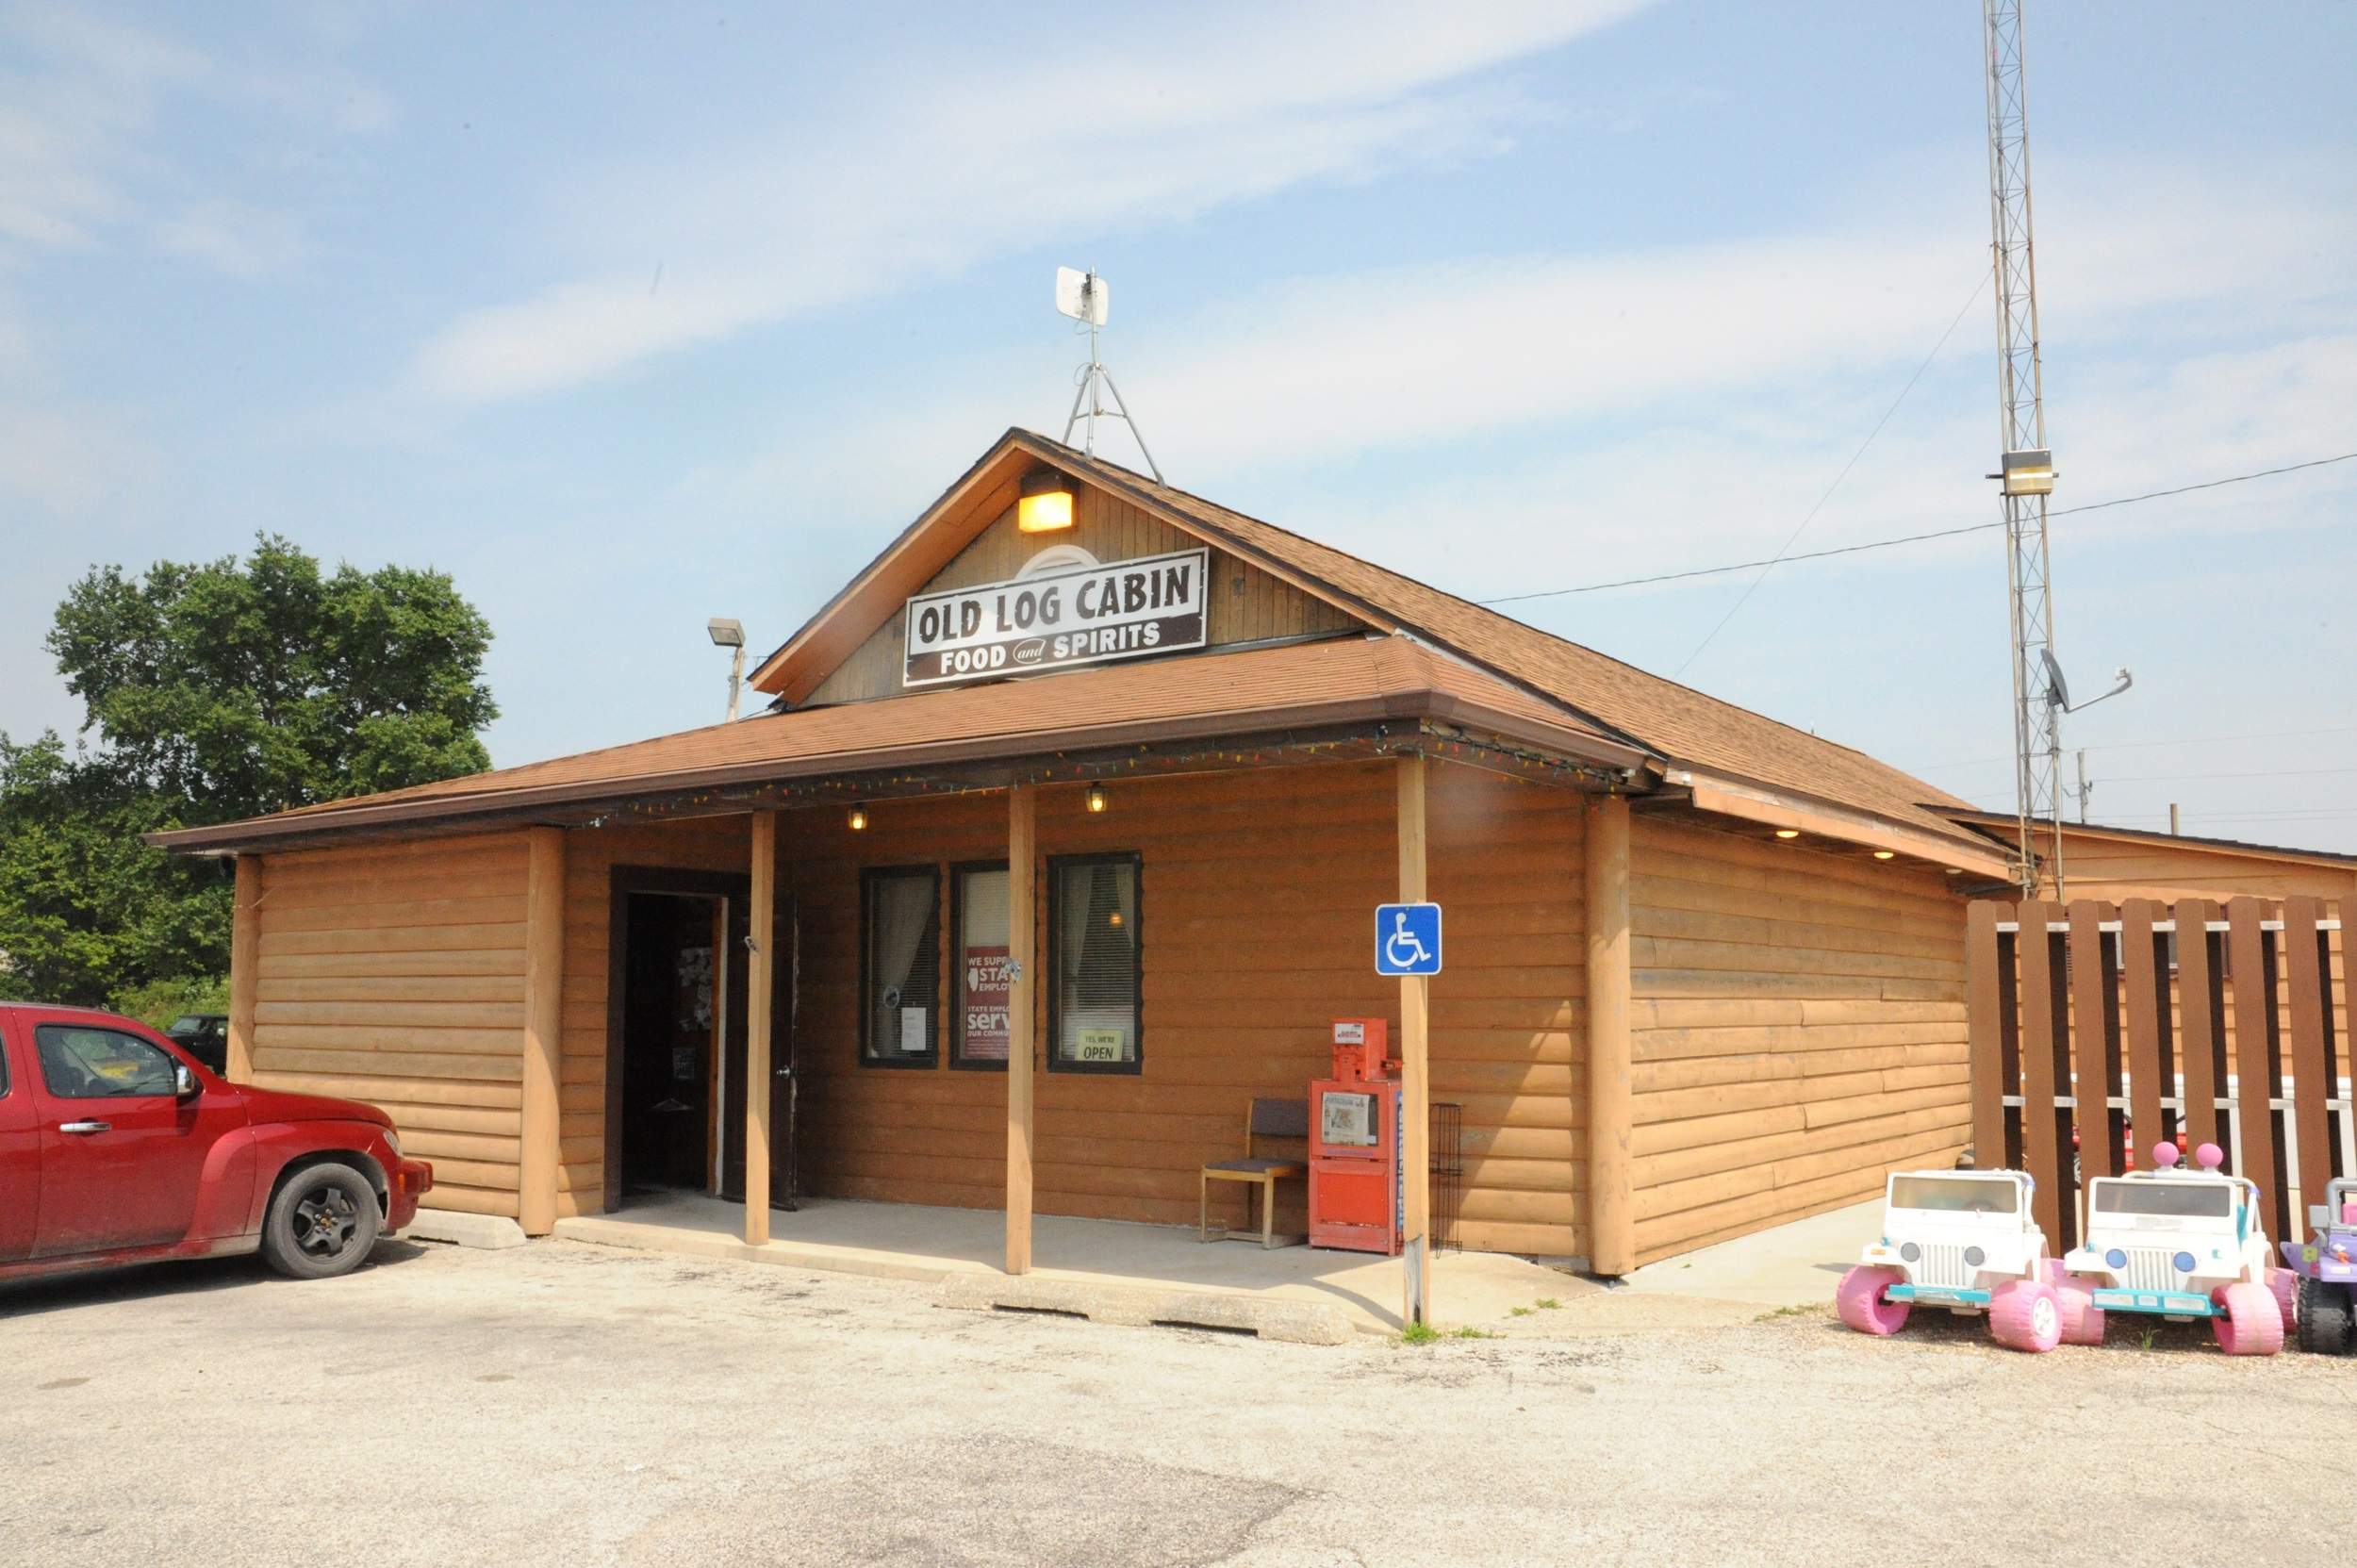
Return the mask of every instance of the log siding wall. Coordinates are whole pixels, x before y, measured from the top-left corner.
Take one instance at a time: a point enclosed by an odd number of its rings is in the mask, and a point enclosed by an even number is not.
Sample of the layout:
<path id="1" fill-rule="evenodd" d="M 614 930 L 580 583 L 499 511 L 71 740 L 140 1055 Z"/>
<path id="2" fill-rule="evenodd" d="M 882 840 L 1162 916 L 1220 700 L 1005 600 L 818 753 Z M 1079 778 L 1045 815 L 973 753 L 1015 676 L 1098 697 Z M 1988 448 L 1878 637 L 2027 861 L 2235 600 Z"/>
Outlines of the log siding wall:
<path id="1" fill-rule="evenodd" d="M 1393 894 L 1395 810 L 1391 765 L 1351 764 L 1111 784 L 1112 809 L 1090 817 L 1076 787 L 1044 786 L 1037 805 L 1040 855 L 1135 849 L 1143 855 L 1144 1066 L 1137 1076 L 1038 1073 L 1035 1197 L 1038 1213 L 1193 1224 L 1201 1164 L 1240 1154 L 1246 1111 L 1254 1095 L 1299 1095 L 1328 1068 L 1333 1017 L 1382 1016 L 1397 1029 L 1398 985 L 1372 972 L 1370 909 Z M 1583 1027 L 1577 798 L 1459 767 L 1432 770 L 1431 887 L 1448 909 L 1447 969 L 1433 986 L 1432 1096 L 1464 1106 L 1467 1185 L 1460 1236 L 1467 1246 L 1573 1255 L 1584 1249 L 1577 1196 L 1581 1081 L 1572 1047 Z M 824 1195 L 997 1208 L 1005 1195 L 1005 1081 L 996 1071 L 864 1067 L 857 1062 L 858 875 L 861 867 L 1003 859 L 1007 836 L 1004 797 L 995 793 L 953 801 L 874 805 L 865 833 L 849 833 L 839 814 L 797 813 L 784 823 L 785 881 L 800 898 L 803 974 L 796 1055 L 802 1084 L 800 1162 L 805 1186 Z M 950 887 L 945 876 L 941 964 L 951 978 Z M 1046 877 L 1034 916 L 1046 930 Z M 1034 1017 L 1046 1037 L 1045 986 Z"/>
<path id="2" fill-rule="evenodd" d="M 1935 870 L 1821 852 L 1640 814 L 1632 831 L 1634 1177 L 1638 1258 L 1646 1262 L 1874 1197 L 1891 1166 L 1951 1164 L 1970 1137 L 1963 975 L 1964 906 Z"/>
<path id="3" fill-rule="evenodd" d="M 520 834 L 403 845 L 292 852 L 266 857 L 254 916 L 258 927 L 252 1080 L 258 1087 L 363 1099 L 391 1114 L 407 1151 L 436 1164 L 435 1207 L 514 1217 L 518 1213 L 527 849 Z"/>

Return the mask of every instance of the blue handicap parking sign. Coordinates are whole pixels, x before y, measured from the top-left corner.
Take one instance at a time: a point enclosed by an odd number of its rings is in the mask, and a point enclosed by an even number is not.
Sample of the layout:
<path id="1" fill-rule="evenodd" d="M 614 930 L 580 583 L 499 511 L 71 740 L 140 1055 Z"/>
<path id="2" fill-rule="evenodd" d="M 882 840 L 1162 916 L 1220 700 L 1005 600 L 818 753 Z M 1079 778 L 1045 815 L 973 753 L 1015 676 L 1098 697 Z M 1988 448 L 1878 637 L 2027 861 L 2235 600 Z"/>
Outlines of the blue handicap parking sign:
<path id="1" fill-rule="evenodd" d="M 1442 909 L 1438 903 L 1379 903 L 1376 918 L 1376 967 L 1378 974 L 1395 976 L 1433 975 L 1442 970 Z"/>

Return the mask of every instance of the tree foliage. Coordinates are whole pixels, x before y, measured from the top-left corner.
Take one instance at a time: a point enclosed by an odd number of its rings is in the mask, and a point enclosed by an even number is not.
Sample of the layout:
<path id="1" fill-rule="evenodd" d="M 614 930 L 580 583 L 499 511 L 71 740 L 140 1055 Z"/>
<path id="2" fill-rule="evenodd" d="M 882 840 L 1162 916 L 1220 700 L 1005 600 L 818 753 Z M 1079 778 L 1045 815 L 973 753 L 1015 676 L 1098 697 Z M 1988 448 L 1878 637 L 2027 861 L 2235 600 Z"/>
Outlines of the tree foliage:
<path id="1" fill-rule="evenodd" d="M 0 993 L 92 1004 L 182 983 L 199 989 L 225 973 L 231 920 L 227 866 L 167 856 L 139 836 L 157 829 L 208 824 L 479 771 L 489 764 L 478 733 L 497 713 L 481 673 L 489 626 L 444 573 L 388 566 L 367 573 L 346 564 L 330 573 L 288 540 L 264 535 L 250 556 L 195 564 L 158 562 L 140 577 L 101 566 L 74 585 L 58 609 L 47 642 L 69 689 L 86 704 L 78 747 L 51 734 L 21 746 L 0 734 Z"/>

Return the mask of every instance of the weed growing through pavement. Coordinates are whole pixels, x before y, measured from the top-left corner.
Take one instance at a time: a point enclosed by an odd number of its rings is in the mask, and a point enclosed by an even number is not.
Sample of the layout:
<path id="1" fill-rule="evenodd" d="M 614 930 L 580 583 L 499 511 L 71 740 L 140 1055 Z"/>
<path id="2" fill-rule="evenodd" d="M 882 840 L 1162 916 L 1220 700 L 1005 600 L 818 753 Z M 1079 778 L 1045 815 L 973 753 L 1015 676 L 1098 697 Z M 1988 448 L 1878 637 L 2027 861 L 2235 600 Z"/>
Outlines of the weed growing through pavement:
<path id="1" fill-rule="evenodd" d="M 1561 1304 L 1557 1298 L 1549 1297 L 1544 1297 L 1537 1300 L 1535 1306 L 1541 1310 L 1556 1310 L 1560 1308 Z"/>

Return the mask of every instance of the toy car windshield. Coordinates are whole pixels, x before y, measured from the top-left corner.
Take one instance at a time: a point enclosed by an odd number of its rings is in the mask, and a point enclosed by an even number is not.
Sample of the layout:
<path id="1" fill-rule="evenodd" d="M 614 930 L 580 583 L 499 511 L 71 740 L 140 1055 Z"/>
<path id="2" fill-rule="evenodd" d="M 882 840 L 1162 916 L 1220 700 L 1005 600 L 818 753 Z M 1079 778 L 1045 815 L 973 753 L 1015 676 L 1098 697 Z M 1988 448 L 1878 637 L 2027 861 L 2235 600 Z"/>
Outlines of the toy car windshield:
<path id="1" fill-rule="evenodd" d="M 1896 1209 L 1943 1213 L 2009 1214 L 2019 1211 L 2020 1188 L 2018 1183 L 2004 1179 L 1901 1176 L 1892 1180 L 1888 1205 Z"/>
<path id="2" fill-rule="evenodd" d="M 2095 1182 L 2094 1206 L 2096 1213 L 2138 1216 L 2225 1219 L 2233 1214 L 2235 1196 L 2232 1188 L 2219 1183 L 2165 1180 L 2134 1181 L 2122 1180 Z"/>

